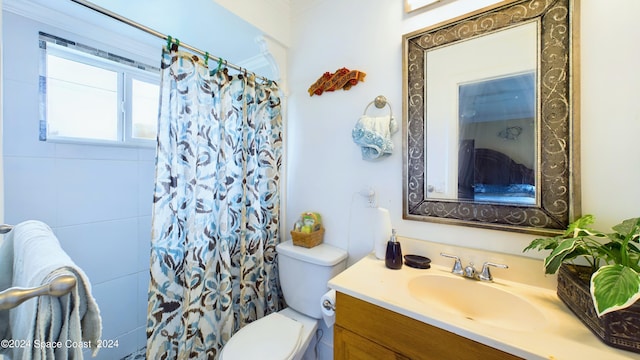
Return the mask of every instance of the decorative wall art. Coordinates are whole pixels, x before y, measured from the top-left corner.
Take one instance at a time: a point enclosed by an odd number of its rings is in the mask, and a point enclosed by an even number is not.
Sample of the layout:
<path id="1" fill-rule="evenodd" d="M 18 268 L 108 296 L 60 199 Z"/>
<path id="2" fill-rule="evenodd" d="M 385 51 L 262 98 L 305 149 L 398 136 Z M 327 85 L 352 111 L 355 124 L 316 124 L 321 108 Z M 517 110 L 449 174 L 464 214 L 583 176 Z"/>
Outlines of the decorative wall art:
<path id="1" fill-rule="evenodd" d="M 358 82 L 364 81 L 366 73 L 358 70 L 350 70 L 344 67 L 335 71 L 334 73 L 326 72 L 313 84 L 309 87 L 308 92 L 310 96 L 317 95 L 322 95 L 323 92 L 331 92 L 339 89 L 348 90 L 353 86 L 357 85 Z"/>

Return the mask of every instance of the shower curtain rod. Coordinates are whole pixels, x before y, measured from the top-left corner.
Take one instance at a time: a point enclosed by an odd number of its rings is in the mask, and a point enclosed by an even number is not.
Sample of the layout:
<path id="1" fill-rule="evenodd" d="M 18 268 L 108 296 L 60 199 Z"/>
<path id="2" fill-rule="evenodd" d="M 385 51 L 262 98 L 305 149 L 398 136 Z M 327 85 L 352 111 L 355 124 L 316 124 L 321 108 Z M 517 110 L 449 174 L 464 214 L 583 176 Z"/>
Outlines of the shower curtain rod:
<path id="1" fill-rule="evenodd" d="M 90 2 L 83 0 L 71 0 L 71 1 L 114 19 L 152 35 L 167 41 L 169 40 L 169 36 L 161 33 L 141 24 L 120 15 Z M 271 82 L 271 80 L 265 77 L 257 75 L 253 72 L 234 64 L 230 63 L 226 60 L 212 55 L 199 49 L 182 42 L 179 42 L 179 46 L 183 47 L 192 52 L 199 54 L 217 62 L 223 62 L 225 66 L 230 67 L 238 71 L 249 73 L 266 82 Z"/>

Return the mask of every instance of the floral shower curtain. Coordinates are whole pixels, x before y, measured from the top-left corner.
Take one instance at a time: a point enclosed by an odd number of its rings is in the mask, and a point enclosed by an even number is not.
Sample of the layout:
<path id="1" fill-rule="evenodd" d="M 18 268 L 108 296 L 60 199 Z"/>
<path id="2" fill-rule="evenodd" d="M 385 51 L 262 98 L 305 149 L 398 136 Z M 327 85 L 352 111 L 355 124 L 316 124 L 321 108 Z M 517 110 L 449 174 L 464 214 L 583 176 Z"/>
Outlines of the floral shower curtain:
<path id="1" fill-rule="evenodd" d="M 275 247 L 279 240 L 279 182 L 282 153 L 282 123 L 279 90 L 275 83 L 263 84 L 255 82 L 255 76 L 238 75 L 230 76 L 225 69 L 212 75 L 206 65 L 196 56 L 184 52 L 164 50 L 162 58 L 162 80 L 152 224 L 151 265 L 147 329 L 147 359 L 217 359 L 223 346 L 233 333 L 246 324 L 283 307 L 275 259 Z"/>

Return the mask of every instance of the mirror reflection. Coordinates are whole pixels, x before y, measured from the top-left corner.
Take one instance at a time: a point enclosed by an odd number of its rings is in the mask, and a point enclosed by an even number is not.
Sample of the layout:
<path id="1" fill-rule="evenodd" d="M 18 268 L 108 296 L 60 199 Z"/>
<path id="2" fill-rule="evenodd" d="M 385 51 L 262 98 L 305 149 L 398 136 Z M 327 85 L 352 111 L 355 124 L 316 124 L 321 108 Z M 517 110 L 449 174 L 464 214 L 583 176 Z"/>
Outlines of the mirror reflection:
<path id="1" fill-rule="evenodd" d="M 457 199 L 463 201 L 475 201 L 522 204 L 535 204 L 535 124 L 536 94 L 535 85 L 537 65 L 537 24 L 533 21 L 487 35 L 473 38 L 452 46 L 443 46 L 428 50 L 426 56 L 426 69 L 427 73 L 426 94 L 427 197 L 435 199 Z M 441 149 L 447 149 L 448 156 L 443 157 Z"/>
<path id="2" fill-rule="evenodd" d="M 459 86 L 459 103 L 458 120 L 459 134 L 457 183 L 458 187 L 458 199 L 463 200 L 523 204 L 535 204 L 535 103 L 534 72 L 496 79 L 479 81 Z"/>

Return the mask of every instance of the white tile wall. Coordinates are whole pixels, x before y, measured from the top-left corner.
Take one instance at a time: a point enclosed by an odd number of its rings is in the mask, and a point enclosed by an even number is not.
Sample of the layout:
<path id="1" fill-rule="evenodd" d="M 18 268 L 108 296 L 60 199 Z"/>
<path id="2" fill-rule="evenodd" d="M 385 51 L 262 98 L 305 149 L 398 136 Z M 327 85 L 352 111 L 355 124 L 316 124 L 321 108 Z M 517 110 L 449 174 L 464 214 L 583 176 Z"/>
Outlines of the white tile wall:
<path id="1" fill-rule="evenodd" d="M 118 340 L 118 348 L 100 350 L 97 359 L 119 359 L 144 346 L 146 341 L 145 333 L 149 272 L 150 234 L 155 152 L 154 148 L 142 148 L 43 142 L 38 140 L 38 30 L 56 34 L 56 29 L 8 12 L 3 12 L 4 89 L 3 94 L 3 138 L 5 198 L 5 222 L 14 224 L 30 219 L 42 220 L 52 227 L 63 248 L 86 273 L 92 284 L 93 294 L 100 308 L 103 324 L 103 340 Z"/>
<path id="2" fill-rule="evenodd" d="M 139 336 L 139 332 L 144 332 L 144 328 L 139 326 L 138 321 L 138 301 L 137 297 L 138 285 L 138 274 L 132 274 L 126 276 L 98 284 L 93 289 L 94 295 L 100 307 L 103 324 L 103 330 L 102 339 L 107 343 L 113 343 L 110 341 L 117 341 L 116 346 L 109 348 L 104 348 L 100 350 L 96 358 L 108 360 L 121 358 L 144 346 L 144 339 Z"/>
<path id="3" fill-rule="evenodd" d="M 114 339 L 136 328 L 137 322 L 137 318 L 135 311 L 137 300 L 137 274 L 133 274 L 122 277 L 119 277 L 109 281 L 95 285 L 93 290 L 96 300 L 101 308 L 103 327 L 103 332 L 102 337 L 105 339 Z"/>
<path id="4" fill-rule="evenodd" d="M 57 201 L 55 171 L 55 160 L 47 158 L 15 157 L 6 155 L 5 151 L 4 163 L 5 203 L 5 222 L 14 223 L 30 219 L 35 219 L 43 221 L 54 227 L 57 223 L 57 210 L 54 205 Z M 4 133 L 6 138 L 11 132 L 5 128 Z"/>
<path id="5" fill-rule="evenodd" d="M 138 180 L 136 162 L 130 161 L 125 162 L 109 160 L 92 160 L 58 159 L 56 166 L 56 177 L 65 181 L 59 181 L 58 196 L 59 221 L 62 226 L 78 223 L 83 223 L 134 217 L 137 217 L 138 197 Z"/>
<path id="6" fill-rule="evenodd" d="M 150 242 L 151 230 L 151 216 L 139 216 L 137 219 L 138 223 L 137 224 L 138 231 L 137 232 L 137 240 L 136 244 L 138 257 L 136 261 L 137 266 L 135 271 L 143 271 L 148 275 L 150 264 L 150 256 L 151 246 Z"/>
<path id="7" fill-rule="evenodd" d="M 69 255 L 85 272 L 94 284 L 100 284 L 118 278 L 135 274 L 138 270 L 137 222 L 136 218 L 128 218 L 122 220 L 94 222 L 80 225 L 60 227 L 55 230 L 62 246 Z"/>

